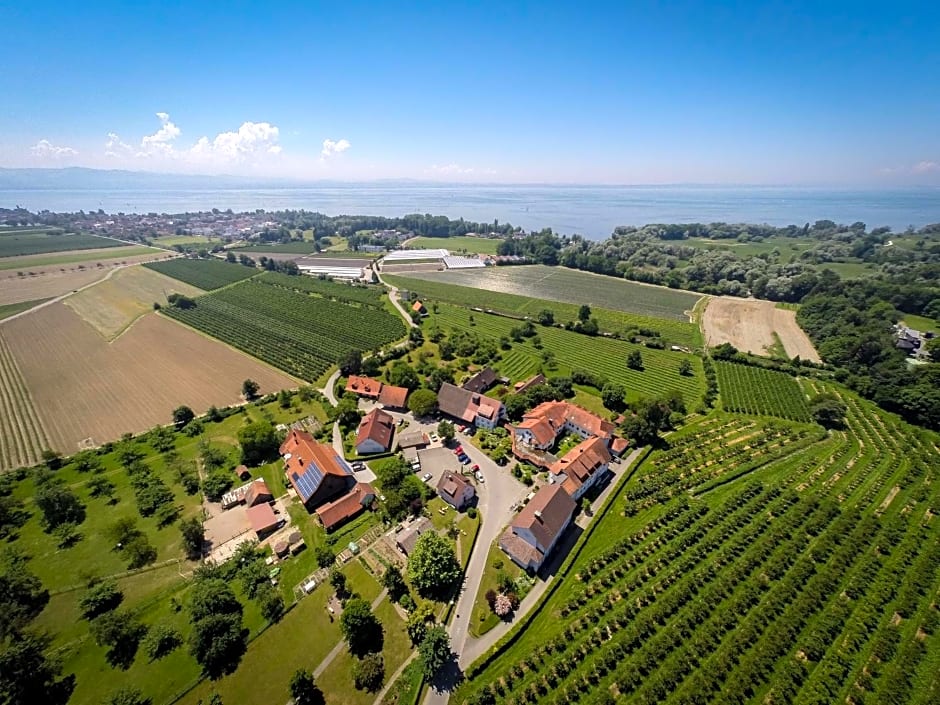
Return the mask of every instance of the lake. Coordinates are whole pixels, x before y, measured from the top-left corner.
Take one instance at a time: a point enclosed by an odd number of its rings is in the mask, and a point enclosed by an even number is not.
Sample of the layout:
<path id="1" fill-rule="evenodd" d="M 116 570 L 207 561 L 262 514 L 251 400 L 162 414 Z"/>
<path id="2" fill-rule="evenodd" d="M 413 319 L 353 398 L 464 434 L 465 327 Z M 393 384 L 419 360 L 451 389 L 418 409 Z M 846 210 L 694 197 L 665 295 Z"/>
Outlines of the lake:
<path id="1" fill-rule="evenodd" d="M 508 222 L 531 230 L 549 227 L 562 234 L 580 234 L 593 239 L 605 239 L 616 226 L 679 222 L 747 222 L 788 225 L 827 219 L 840 223 L 865 222 L 869 227 L 888 226 L 896 231 L 940 222 L 940 188 L 928 187 L 889 190 L 792 187 L 477 185 L 409 183 L 350 183 L 298 188 L 235 189 L 69 190 L 43 189 L 0 189 L 0 207 L 22 206 L 31 210 L 69 211 L 102 209 L 108 212 L 173 213 L 213 209 L 254 210 L 308 209 L 330 215 L 353 214 L 396 216 L 419 212 L 483 222 Z"/>

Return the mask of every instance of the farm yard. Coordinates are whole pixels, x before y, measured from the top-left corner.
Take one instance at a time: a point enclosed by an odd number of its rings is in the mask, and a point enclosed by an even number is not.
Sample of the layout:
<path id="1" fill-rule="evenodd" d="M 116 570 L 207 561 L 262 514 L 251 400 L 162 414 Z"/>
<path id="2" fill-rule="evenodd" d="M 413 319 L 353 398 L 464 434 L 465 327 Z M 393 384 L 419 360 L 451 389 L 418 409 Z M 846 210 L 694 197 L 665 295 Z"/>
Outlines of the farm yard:
<path id="1" fill-rule="evenodd" d="M 64 299 L 64 303 L 108 340 L 112 339 L 123 331 L 139 317 L 153 310 L 153 303 L 166 304 L 168 295 L 172 293 L 194 296 L 203 293 L 200 289 L 164 275 L 143 266 L 135 266 L 116 271 L 110 278 Z"/>
<path id="2" fill-rule="evenodd" d="M 0 233 L 0 258 L 88 249 L 120 247 L 127 244 L 116 240 L 88 234 L 67 233 L 55 228 L 1 228 Z"/>
<path id="3" fill-rule="evenodd" d="M 496 267 L 459 271 L 416 273 L 413 278 L 434 282 L 482 289 L 490 292 L 523 295 L 540 299 L 576 304 L 583 304 L 655 318 L 689 322 L 691 312 L 701 295 L 669 288 L 649 285 L 564 268 L 538 265 Z"/>
<path id="4" fill-rule="evenodd" d="M 774 302 L 730 297 L 710 297 L 701 320 L 707 346 L 715 346 L 727 342 L 739 350 L 750 352 L 757 355 L 768 355 L 778 344 L 774 337 L 775 332 L 786 351 L 786 355 L 816 362 L 822 362 L 808 337 L 796 322 L 796 311 L 777 307 Z"/>
<path id="5" fill-rule="evenodd" d="M 806 396 L 797 381 L 785 373 L 731 362 L 715 361 L 715 365 L 723 409 L 727 411 L 757 415 L 772 415 L 796 421 L 809 421 L 809 410 Z"/>
<path id="6" fill-rule="evenodd" d="M 354 306 L 295 290 L 306 285 L 307 278 L 291 277 L 293 289 L 285 287 L 279 278 L 265 277 L 246 281 L 198 298 L 197 305 L 188 309 L 172 308 L 164 309 L 167 315 L 248 353 L 300 379 L 316 381 L 350 348 L 368 351 L 402 338 L 406 332 L 402 320 L 381 307 L 361 304 Z M 349 286 L 350 292 L 359 291 Z"/>
<path id="7" fill-rule="evenodd" d="M 248 278 L 258 273 L 255 268 L 230 263 L 216 259 L 200 259 L 179 258 L 171 260 L 149 263 L 146 267 L 167 276 L 206 291 L 213 290 Z"/>
<path id="8" fill-rule="evenodd" d="M 682 391 L 687 406 L 693 408 L 701 400 L 704 390 L 702 363 L 698 357 L 677 352 L 652 349 L 615 339 L 589 336 L 557 328 L 537 326 L 536 331 L 540 348 L 536 348 L 532 338 L 513 343 L 510 351 L 502 351 L 502 358 L 492 363 L 494 368 L 514 381 L 522 380 L 541 368 L 553 375 L 566 375 L 575 369 L 588 370 L 622 386 L 629 401 L 644 396 L 657 396 L 674 389 Z M 425 320 L 426 331 L 433 328 L 469 331 L 496 341 L 510 336 L 510 331 L 520 323 L 505 317 L 471 311 L 442 303 L 437 314 L 432 313 Z M 627 354 L 640 350 L 644 364 L 644 370 L 629 369 L 626 363 Z M 679 374 L 679 366 L 684 359 L 692 364 L 693 374 L 685 377 Z M 551 369 L 545 361 L 549 352 L 555 369 Z"/>
<path id="9" fill-rule="evenodd" d="M 257 361 L 156 314 L 144 315 L 111 344 L 64 303 L 59 302 L 0 325 L 0 337 L 18 366 L 52 449 L 72 454 L 86 438 L 96 444 L 170 421 L 172 410 L 183 403 L 202 413 L 211 405 L 227 405 L 239 401 L 242 379 L 251 378 L 259 383 L 262 393 L 298 386 L 295 380 Z"/>
<path id="10" fill-rule="evenodd" d="M 634 474 L 614 496 L 611 507 L 562 568 L 541 608 L 525 621 L 506 650 L 471 666 L 455 699 L 462 703 L 486 690 L 491 702 L 539 703 L 600 702 L 609 696 L 636 702 L 678 703 L 735 702 L 863 702 L 932 703 L 940 688 L 937 595 L 940 584 L 940 525 L 933 515 L 938 503 L 937 476 L 928 459 L 936 451 L 938 437 L 910 427 L 839 389 L 831 388 L 848 406 L 847 432 L 830 436 L 809 425 L 714 413 L 670 436 L 665 447 L 640 460 Z M 809 392 L 824 391 L 814 383 L 806 383 Z"/>
<path id="11" fill-rule="evenodd" d="M 556 324 L 577 320 L 580 306 L 576 304 L 538 298 L 434 281 L 429 278 L 394 275 L 384 275 L 384 280 L 400 289 L 416 293 L 425 299 L 525 316 L 535 319 L 542 310 L 552 310 Z M 607 332 L 622 332 L 629 328 L 640 328 L 658 331 L 668 343 L 692 348 L 701 345 L 701 336 L 696 326 L 690 323 L 591 306 L 591 316 L 597 319 L 600 330 Z"/>

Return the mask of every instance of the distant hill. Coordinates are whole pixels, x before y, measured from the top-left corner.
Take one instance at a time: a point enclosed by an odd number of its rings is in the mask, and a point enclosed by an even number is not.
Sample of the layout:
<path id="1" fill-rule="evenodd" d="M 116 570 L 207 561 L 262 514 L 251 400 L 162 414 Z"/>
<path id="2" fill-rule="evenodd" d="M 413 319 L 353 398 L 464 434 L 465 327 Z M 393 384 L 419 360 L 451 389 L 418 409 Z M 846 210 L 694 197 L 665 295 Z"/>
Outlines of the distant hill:
<path id="1" fill-rule="evenodd" d="M 0 168 L 0 189 L 39 190 L 55 189 L 70 190 L 99 190 L 208 189 L 253 188 L 282 188 L 321 185 L 325 183 L 281 178 L 266 178 L 225 175 L 214 176 L 206 175 L 174 174 L 122 170 L 103 170 L 80 167 L 63 168 Z"/>

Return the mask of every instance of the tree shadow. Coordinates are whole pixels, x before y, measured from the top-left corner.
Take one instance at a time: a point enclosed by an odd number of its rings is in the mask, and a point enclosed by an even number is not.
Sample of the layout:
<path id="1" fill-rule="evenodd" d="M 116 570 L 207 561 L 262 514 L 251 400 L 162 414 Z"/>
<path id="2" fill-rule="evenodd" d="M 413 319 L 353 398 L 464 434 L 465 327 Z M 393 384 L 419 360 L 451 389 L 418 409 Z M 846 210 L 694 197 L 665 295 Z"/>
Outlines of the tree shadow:
<path id="1" fill-rule="evenodd" d="M 465 680 L 465 676 L 458 663 L 456 654 L 451 650 L 449 658 L 429 683 L 432 688 L 438 692 L 452 692 Z"/>

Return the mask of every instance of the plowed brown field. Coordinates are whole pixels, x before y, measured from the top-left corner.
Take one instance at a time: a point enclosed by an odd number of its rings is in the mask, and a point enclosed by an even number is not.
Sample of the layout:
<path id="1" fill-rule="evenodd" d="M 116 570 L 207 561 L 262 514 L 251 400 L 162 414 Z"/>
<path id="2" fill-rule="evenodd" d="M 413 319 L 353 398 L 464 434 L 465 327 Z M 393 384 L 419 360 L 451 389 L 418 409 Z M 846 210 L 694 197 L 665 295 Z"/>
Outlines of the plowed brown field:
<path id="1" fill-rule="evenodd" d="M 776 308 L 775 302 L 761 300 L 726 297 L 709 298 L 702 320 L 702 324 L 707 346 L 714 346 L 728 342 L 738 349 L 762 356 L 775 344 L 773 333 L 777 333 L 789 357 L 799 356 L 803 359 L 820 362 L 819 356 L 805 332 L 797 324 L 794 311 Z"/>
<path id="2" fill-rule="evenodd" d="M 183 403 L 201 414 L 211 405 L 226 406 L 239 401 L 242 380 L 251 378 L 258 382 L 262 393 L 298 386 L 295 380 L 245 355 L 154 313 L 144 315 L 111 344 L 61 301 L 0 325 L 0 333 L 19 368 L 51 447 L 64 453 L 74 453 L 82 441 L 90 437 L 95 445 L 118 438 L 124 432 L 140 432 L 155 425 L 170 422 L 172 410 Z"/>

